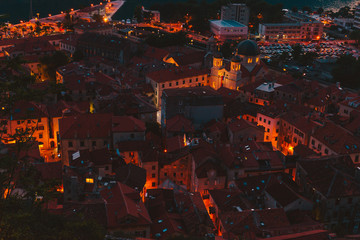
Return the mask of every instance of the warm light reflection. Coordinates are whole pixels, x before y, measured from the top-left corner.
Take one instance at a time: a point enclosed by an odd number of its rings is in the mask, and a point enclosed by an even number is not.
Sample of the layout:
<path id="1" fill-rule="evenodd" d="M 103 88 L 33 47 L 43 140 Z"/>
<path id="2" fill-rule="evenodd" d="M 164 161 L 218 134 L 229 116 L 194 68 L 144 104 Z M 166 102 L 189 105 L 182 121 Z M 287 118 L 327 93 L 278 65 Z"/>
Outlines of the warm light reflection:
<path id="1" fill-rule="evenodd" d="M 94 179 L 92 178 L 86 178 L 86 183 L 94 183 Z"/>

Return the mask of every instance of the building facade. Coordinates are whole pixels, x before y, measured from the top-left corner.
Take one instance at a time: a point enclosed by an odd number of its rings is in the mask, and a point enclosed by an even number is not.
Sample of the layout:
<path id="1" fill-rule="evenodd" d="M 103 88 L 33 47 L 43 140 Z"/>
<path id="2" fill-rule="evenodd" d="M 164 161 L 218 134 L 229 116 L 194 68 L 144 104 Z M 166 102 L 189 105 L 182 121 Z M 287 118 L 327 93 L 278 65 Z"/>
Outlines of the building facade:
<path id="1" fill-rule="evenodd" d="M 247 4 L 234 3 L 233 4 L 229 4 L 221 7 L 221 20 L 233 20 L 242 24 L 246 26 L 248 25 L 249 21 L 250 10 L 249 9 L 246 5 Z"/>

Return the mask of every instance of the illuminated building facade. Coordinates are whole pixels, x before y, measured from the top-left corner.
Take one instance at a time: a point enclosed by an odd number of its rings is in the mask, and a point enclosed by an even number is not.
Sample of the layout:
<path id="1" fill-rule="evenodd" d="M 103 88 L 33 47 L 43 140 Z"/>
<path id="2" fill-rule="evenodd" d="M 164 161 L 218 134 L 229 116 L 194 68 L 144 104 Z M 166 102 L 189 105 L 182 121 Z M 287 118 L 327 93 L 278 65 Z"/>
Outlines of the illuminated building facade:
<path id="1" fill-rule="evenodd" d="M 301 22 L 279 23 L 267 23 L 259 24 L 259 33 L 261 37 L 266 40 L 272 41 L 277 40 L 320 40 L 323 33 L 323 22 L 315 21 L 307 22 Z"/>
<path id="2" fill-rule="evenodd" d="M 260 60 L 260 52 L 256 42 L 249 40 L 245 40 L 240 43 L 237 47 L 236 52 L 230 61 L 224 59 L 221 54 L 217 53 L 214 55 L 213 62 L 213 66 L 211 69 L 211 75 L 210 86 L 215 89 L 220 89 L 218 88 L 225 87 L 234 90 L 238 90 L 238 88 L 248 83 L 257 79 L 257 77 L 265 75 L 266 70 L 261 61 Z"/>

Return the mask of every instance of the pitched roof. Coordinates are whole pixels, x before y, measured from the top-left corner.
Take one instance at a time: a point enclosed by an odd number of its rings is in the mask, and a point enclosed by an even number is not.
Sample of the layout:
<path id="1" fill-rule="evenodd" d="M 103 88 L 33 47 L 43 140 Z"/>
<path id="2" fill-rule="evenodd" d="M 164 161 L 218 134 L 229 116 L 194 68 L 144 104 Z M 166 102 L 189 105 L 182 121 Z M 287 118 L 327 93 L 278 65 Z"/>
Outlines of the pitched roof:
<path id="1" fill-rule="evenodd" d="M 83 114 L 60 119 L 59 122 L 60 135 L 61 139 L 74 139 L 97 138 L 111 138 L 112 114 L 103 114 L 97 113 L 95 114 Z"/>
<path id="2" fill-rule="evenodd" d="M 59 162 L 40 163 L 38 163 L 34 164 L 35 168 L 40 172 L 41 178 L 43 180 L 47 180 L 56 179 L 61 181 L 62 179 L 62 165 L 61 161 L 57 161 Z"/>
<path id="3" fill-rule="evenodd" d="M 208 86 L 204 86 L 200 87 L 195 87 L 181 88 L 167 89 L 163 90 L 163 95 L 165 95 L 169 97 L 172 96 L 216 96 L 220 97 L 221 95 L 215 90 Z"/>
<path id="4" fill-rule="evenodd" d="M 179 132 L 190 133 L 195 131 L 195 130 L 192 124 L 192 121 L 186 118 L 182 115 L 177 115 L 172 118 L 167 120 L 166 123 L 166 131 L 169 132 Z"/>
<path id="5" fill-rule="evenodd" d="M 176 68 L 164 69 L 156 71 L 151 72 L 147 74 L 147 77 L 158 83 L 160 83 L 177 80 L 186 78 L 197 77 L 201 75 L 204 75 L 209 73 L 209 69 L 199 69 L 191 67 L 178 67 Z"/>
<path id="6" fill-rule="evenodd" d="M 241 235 L 247 233 L 253 233 L 261 236 L 263 232 L 267 232 L 273 228 L 289 227 L 290 225 L 283 208 L 278 208 L 276 209 L 268 209 L 258 210 L 260 209 L 252 210 L 246 210 L 239 212 L 228 212 L 220 214 L 220 219 L 226 233 L 224 237 L 226 238 L 230 235 L 231 236 L 235 235 L 236 236 Z"/>
<path id="7" fill-rule="evenodd" d="M 46 105 L 39 103 L 31 102 L 22 100 L 20 101 L 15 102 L 12 108 L 13 111 L 11 112 L 12 120 L 27 119 L 37 119 L 41 118 L 48 117 L 48 112 L 46 108 Z"/>
<path id="8" fill-rule="evenodd" d="M 338 154 L 360 153 L 360 139 L 356 137 L 343 128 L 331 122 L 326 122 L 324 126 L 320 127 L 316 130 L 312 136 L 325 145 L 330 149 Z"/>
<path id="9" fill-rule="evenodd" d="M 228 127 L 230 131 L 234 133 L 237 132 L 241 131 L 248 128 L 254 128 L 254 129 L 259 131 L 263 131 L 263 129 L 241 118 L 241 119 L 234 118 L 228 123 Z"/>
<path id="10" fill-rule="evenodd" d="M 122 166 L 115 170 L 117 182 L 118 181 L 128 186 L 131 187 L 140 191 L 142 190 L 145 184 L 146 180 L 146 170 L 142 168 L 129 163 L 129 164 Z"/>
<path id="11" fill-rule="evenodd" d="M 351 160 L 348 156 L 337 156 L 335 157 L 323 157 L 325 158 L 310 160 L 312 159 L 303 160 L 298 163 L 305 172 L 305 180 L 325 197 L 330 198 L 344 197 L 351 196 L 360 196 L 360 184 L 354 180 L 354 167 Z"/>
<path id="12" fill-rule="evenodd" d="M 254 208 L 254 205 L 246 199 L 241 191 L 236 189 L 215 189 L 213 190 L 209 190 L 209 194 L 216 205 L 220 212 L 225 212 L 232 211 L 236 212 Z"/>
<path id="13" fill-rule="evenodd" d="M 134 117 L 130 116 L 114 116 L 113 119 L 113 124 L 112 131 L 115 132 L 143 132 L 146 130 L 145 123 L 142 121 Z"/>
<path id="14" fill-rule="evenodd" d="M 122 183 L 118 182 L 116 184 L 108 188 L 105 188 L 99 192 L 105 201 L 106 210 L 107 214 L 107 227 L 110 229 L 115 229 L 122 226 L 126 227 L 135 226 L 150 225 L 151 221 L 150 217 L 146 209 L 144 204 L 141 200 L 138 192 Z M 124 221 L 129 219 L 129 221 L 127 222 Z"/>

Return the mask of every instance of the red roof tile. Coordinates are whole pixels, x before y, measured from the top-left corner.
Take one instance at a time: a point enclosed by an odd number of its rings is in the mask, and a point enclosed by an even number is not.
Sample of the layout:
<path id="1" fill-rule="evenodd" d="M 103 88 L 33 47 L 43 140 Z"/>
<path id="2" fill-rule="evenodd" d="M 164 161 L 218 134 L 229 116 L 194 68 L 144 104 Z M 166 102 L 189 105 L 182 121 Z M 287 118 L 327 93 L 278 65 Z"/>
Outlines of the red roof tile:
<path id="1" fill-rule="evenodd" d="M 190 133 L 195 131 L 191 121 L 183 116 L 184 115 L 177 115 L 172 118 L 166 121 L 166 131 L 169 132 L 179 132 Z"/>
<path id="2" fill-rule="evenodd" d="M 59 122 L 60 135 L 61 139 L 71 139 L 100 138 L 107 138 L 111 137 L 112 118 L 112 114 L 101 114 L 83 114 L 60 119 Z"/>
<path id="3" fill-rule="evenodd" d="M 113 124 L 112 131 L 115 132 L 145 132 L 146 129 L 145 124 L 144 122 L 138 119 L 131 116 L 114 116 L 113 119 Z"/>
<path id="4" fill-rule="evenodd" d="M 118 182 L 114 186 L 101 190 L 100 193 L 105 201 L 106 208 L 107 214 L 107 225 L 109 229 L 115 229 L 119 227 L 141 226 L 146 225 L 150 225 L 151 221 L 150 217 L 143 203 L 140 198 L 139 193 L 124 184 Z M 123 223 L 128 217 L 132 217 L 137 220 L 132 223 Z"/>
<path id="5" fill-rule="evenodd" d="M 210 73 L 208 69 L 198 69 L 190 67 L 176 67 L 178 68 L 173 67 L 175 68 L 165 69 L 148 73 L 147 77 L 158 83 L 162 83 L 164 82 L 182 79 L 187 78 L 196 77 Z"/>

